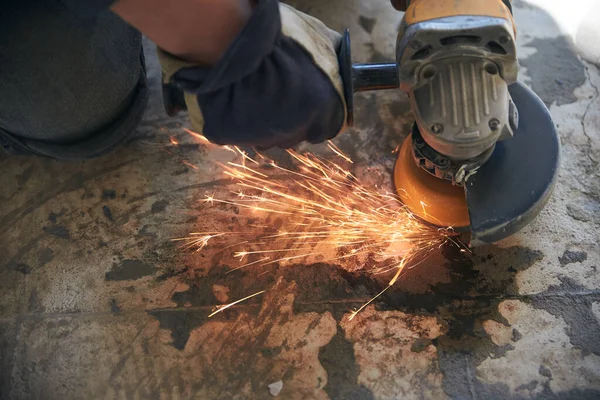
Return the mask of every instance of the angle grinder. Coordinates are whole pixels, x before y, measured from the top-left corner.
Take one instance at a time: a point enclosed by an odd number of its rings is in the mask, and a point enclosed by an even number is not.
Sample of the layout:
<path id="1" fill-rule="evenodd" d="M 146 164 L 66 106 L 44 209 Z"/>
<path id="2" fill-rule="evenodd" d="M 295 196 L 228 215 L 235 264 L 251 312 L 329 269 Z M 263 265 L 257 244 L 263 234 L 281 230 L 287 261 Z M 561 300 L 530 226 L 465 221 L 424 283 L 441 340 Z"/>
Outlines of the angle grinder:
<path id="1" fill-rule="evenodd" d="M 354 124 L 353 93 L 370 90 L 398 89 L 408 93 L 415 118 L 413 129 L 399 150 L 394 172 L 394 181 L 399 197 L 414 214 L 432 224 L 471 231 L 471 244 L 496 242 L 517 232 L 534 219 L 549 199 L 558 174 L 560 146 L 557 132 L 548 109 L 535 93 L 517 80 L 516 32 L 510 0 L 408 0 L 397 38 L 395 63 L 375 64 L 356 64 L 351 62 L 350 37 L 345 31 L 338 54 L 348 112 L 348 125 Z"/>

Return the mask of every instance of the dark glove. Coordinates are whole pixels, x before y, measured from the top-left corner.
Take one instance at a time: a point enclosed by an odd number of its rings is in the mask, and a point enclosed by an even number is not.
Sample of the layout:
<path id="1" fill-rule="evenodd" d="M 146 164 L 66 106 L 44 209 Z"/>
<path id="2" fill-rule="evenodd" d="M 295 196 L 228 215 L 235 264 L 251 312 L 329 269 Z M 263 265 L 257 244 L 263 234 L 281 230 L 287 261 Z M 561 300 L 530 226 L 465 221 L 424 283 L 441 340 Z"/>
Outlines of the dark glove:
<path id="1" fill-rule="evenodd" d="M 179 59 L 159 49 L 159 56 L 163 69 L 164 79 L 184 90 L 187 108 L 194 128 L 215 143 L 255 146 L 263 148 L 275 146 L 290 147 L 304 140 L 315 143 L 333 138 L 345 128 L 346 109 L 336 52 L 341 36 L 319 21 L 275 0 L 259 0 L 249 21 L 218 63 L 211 67 L 203 67 Z"/>

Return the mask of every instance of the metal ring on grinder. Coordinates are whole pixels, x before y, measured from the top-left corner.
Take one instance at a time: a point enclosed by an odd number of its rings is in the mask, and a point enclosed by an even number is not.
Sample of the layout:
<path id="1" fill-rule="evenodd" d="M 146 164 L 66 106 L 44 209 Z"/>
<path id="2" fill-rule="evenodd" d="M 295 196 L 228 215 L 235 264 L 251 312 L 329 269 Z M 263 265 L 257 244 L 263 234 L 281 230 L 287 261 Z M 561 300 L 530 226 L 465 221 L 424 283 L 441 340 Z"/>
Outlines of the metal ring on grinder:
<path id="1" fill-rule="evenodd" d="M 410 211 L 422 219 L 432 224 L 443 227 L 468 228 L 470 224 L 464 189 L 462 187 L 454 186 L 450 182 L 434 177 L 415 164 L 412 153 L 412 135 L 409 135 L 404 141 L 399 152 L 394 169 L 394 182 L 397 194 Z"/>

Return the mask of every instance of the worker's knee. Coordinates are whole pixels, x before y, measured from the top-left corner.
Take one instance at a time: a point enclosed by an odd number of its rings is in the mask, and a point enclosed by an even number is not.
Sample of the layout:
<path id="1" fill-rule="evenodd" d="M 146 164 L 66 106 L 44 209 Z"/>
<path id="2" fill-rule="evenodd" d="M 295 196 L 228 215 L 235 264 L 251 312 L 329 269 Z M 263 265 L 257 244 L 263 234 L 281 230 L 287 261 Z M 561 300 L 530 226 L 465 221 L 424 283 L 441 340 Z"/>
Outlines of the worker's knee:
<path id="1" fill-rule="evenodd" d="M 10 2 L 8 12 L 0 14 L 0 87 L 0 144 L 11 153 L 35 153 L 63 159 L 78 159 L 96 156 L 114 147 L 132 134 L 143 113 L 147 96 L 141 38 L 140 34 L 110 12 L 105 12 L 92 19 L 83 19 L 58 6 L 59 2 L 45 2 L 33 4 L 33 0 Z"/>

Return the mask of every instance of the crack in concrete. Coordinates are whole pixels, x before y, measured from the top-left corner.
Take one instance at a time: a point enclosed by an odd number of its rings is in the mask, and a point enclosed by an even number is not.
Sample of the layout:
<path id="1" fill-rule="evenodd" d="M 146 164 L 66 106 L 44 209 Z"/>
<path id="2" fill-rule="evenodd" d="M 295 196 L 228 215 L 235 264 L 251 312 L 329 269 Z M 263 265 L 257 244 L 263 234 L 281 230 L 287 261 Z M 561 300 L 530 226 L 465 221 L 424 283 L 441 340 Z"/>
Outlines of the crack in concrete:
<path id="1" fill-rule="evenodd" d="M 490 299 L 515 300 L 529 300 L 555 298 L 562 298 L 569 296 L 576 298 L 586 298 L 591 297 L 600 299 L 600 290 L 596 290 L 569 292 L 563 292 L 541 293 L 529 295 L 514 295 L 502 296 L 496 295 L 456 297 L 457 301 L 474 301 Z M 0 322 L 9 321 L 15 318 L 30 319 L 61 318 L 64 317 L 86 317 L 107 316 L 115 314 L 112 311 L 96 312 L 66 311 L 68 312 L 48 313 L 26 313 L 0 317 Z M 210 305 L 182 307 L 173 307 L 131 310 L 123 310 L 118 314 L 123 316 L 156 312 L 182 312 L 199 311 L 212 312 L 219 303 Z M 352 306 L 358 304 L 363 304 L 371 299 L 371 297 L 364 298 L 323 300 L 313 301 L 306 301 L 294 302 L 298 306 L 323 305 L 339 305 L 337 304 Z M 260 303 L 255 304 L 238 304 L 228 309 L 239 310 L 261 307 Z"/>
<path id="2" fill-rule="evenodd" d="M 466 366 L 466 370 L 469 389 L 471 396 L 472 400 L 477 398 L 476 393 L 476 391 L 473 384 L 473 375 L 470 366 L 469 358 L 467 356 L 465 359 Z"/>

